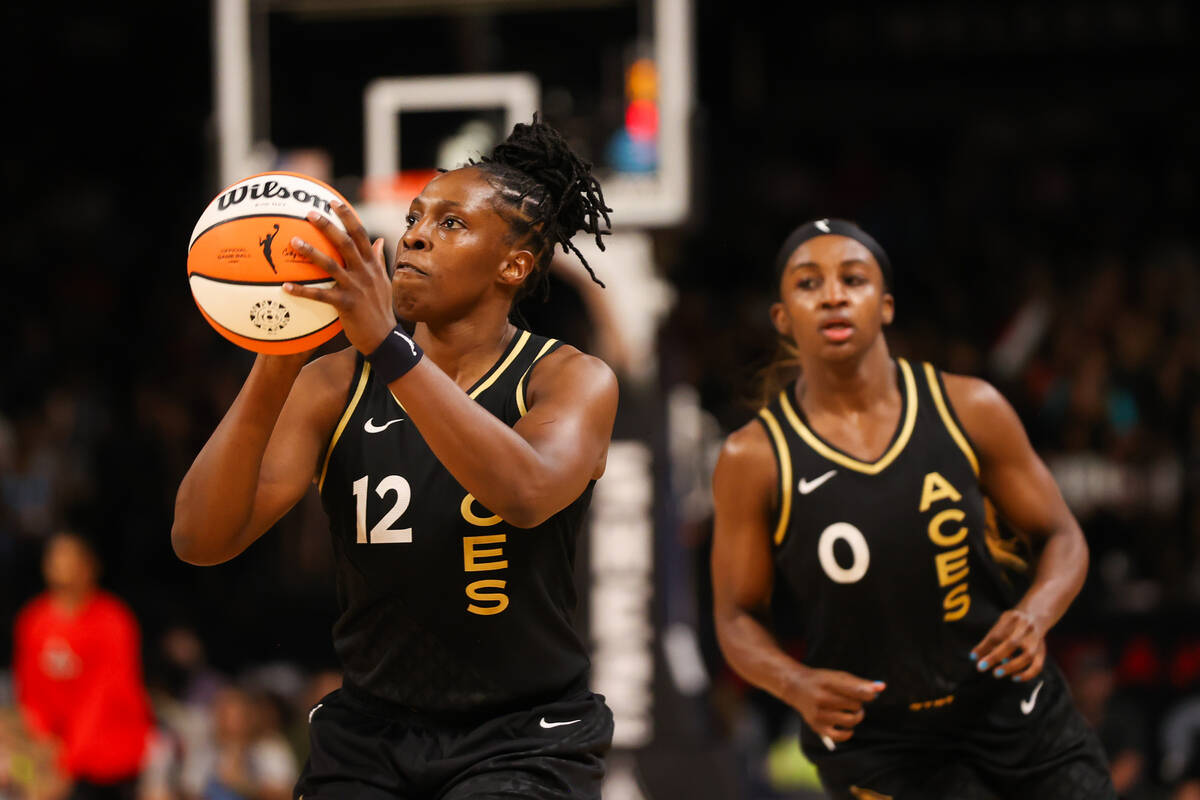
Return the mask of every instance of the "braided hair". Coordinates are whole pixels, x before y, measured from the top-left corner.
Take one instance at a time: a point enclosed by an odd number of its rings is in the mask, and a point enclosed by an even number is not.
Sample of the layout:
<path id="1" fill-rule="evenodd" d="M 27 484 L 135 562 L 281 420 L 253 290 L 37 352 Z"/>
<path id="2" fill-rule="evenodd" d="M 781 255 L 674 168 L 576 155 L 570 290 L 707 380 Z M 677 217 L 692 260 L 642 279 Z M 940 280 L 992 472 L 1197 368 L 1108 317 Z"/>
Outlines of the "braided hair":
<path id="1" fill-rule="evenodd" d="M 508 137 L 479 161 L 469 163 L 485 173 L 496 190 L 495 211 L 508 222 L 517 241 L 529 240 L 536 259 L 533 273 L 523 286 L 517 298 L 526 296 L 540 286 L 544 297 L 549 285 L 545 279 L 555 248 L 560 245 L 565 253 L 574 252 L 596 284 L 605 287 L 571 239 L 580 230 L 593 235 L 600 250 L 605 249 L 602 237 L 611 233 L 610 208 L 606 207 L 599 181 L 591 173 L 592 165 L 575 154 L 559 132 L 539 119 L 536 113 L 531 124 L 518 123 Z"/>

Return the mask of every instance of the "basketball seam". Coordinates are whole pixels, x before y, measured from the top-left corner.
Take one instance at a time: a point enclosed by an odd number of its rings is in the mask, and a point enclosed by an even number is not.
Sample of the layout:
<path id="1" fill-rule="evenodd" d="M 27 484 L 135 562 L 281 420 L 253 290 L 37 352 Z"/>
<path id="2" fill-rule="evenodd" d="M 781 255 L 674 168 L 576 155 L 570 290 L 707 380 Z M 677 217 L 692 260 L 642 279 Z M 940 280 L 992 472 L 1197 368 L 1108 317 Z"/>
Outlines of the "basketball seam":
<path id="1" fill-rule="evenodd" d="M 298 340 L 311 336 L 325 330 L 333 324 L 340 322 L 340 317 L 336 317 L 328 323 L 320 328 L 305 333 L 300 335 L 283 339 L 258 339 L 255 337 L 240 333 L 231 329 L 217 321 L 209 313 L 209 318 L 214 325 L 234 335 L 250 341 L 260 341 L 266 343 L 279 343 Z"/>
<path id="2" fill-rule="evenodd" d="M 273 213 L 251 214 L 228 218 L 220 220 L 207 227 L 194 236 L 189 244 L 188 253 L 193 249 L 196 242 L 208 232 L 218 227 L 238 220 L 260 218 L 284 218 L 305 221 L 307 221 L 306 217 L 280 212 Z"/>
<path id="3" fill-rule="evenodd" d="M 336 282 L 334 278 L 329 277 L 301 280 L 245 281 L 217 277 L 196 271 L 188 273 L 189 280 L 193 276 L 210 281 L 233 285 L 254 286 L 277 286 L 287 282 L 298 285 L 306 285 L 330 283 Z"/>

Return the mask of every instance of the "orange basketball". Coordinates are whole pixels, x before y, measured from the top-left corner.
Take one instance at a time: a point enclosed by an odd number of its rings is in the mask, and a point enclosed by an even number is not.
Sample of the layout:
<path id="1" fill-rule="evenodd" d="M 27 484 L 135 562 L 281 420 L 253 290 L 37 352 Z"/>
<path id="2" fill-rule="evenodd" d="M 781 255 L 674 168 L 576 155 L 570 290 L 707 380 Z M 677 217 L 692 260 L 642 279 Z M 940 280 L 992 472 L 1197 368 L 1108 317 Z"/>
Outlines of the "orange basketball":
<path id="1" fill-rule="evenodd" d="M 328 287 L 335 285 L 329 275 L 291 247 L 291 239 L 296 235 L 342 264 L 342 258 L 321 232 L 304 218 L 311 209 L 330 219 L 340 230 L 345 228 L 330 207 L 331 198 L 350 205 L 336 190 L 321 181 L 300 174 L 276 171 L 250 176 L 226 188 L 207 206 L 192 232 L 187 259 L 187 272 L 192 295 L 205 318 L 225 339 L 254 352 L 285 355 L 313 349 L 335 336 L 342 328 L 336 310 L 330 305 L 285 294 L 281 287 L 284 282 Z"/>

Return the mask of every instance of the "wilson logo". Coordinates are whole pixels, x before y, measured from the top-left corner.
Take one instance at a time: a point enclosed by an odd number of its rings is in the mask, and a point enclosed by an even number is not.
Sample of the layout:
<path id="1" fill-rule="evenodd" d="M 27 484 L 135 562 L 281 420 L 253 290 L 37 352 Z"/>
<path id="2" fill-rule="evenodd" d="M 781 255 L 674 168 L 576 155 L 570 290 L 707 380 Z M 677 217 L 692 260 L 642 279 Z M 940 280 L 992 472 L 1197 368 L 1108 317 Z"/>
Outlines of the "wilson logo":
<path id="1" fill-rule="evenodd" d="M 225 210 L 246 200 L 275 199 L 292 199 L 300 203 L 310 203 L 314 208 L 331 213 L 330 201 L 316 194 L 302 189 L 290 190 L 273 179 L 261 183 L 239 186 L 224 193 L 218 199 L 218 210 Z"/>

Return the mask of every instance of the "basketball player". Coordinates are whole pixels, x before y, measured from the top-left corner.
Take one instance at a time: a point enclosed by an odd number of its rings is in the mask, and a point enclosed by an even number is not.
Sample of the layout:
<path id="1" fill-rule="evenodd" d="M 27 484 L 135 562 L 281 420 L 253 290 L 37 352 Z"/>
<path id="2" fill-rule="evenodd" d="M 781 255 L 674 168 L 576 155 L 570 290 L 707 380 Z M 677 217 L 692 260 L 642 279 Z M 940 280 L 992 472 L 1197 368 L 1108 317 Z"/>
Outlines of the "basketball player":
<path id="1" fill-rule="evenodd" d="M 883 330 L 895 313 L 889 260 L 876 242 L 852 222 L 822 219 L 802 226 L 787 239 L 776 261 L 779 299 L 771 308 L 772 323 L 794 351 L 800 377 L 772 396 L 754 420 L 728 437 L 715 470 L 715 536 L 712 562 L 717 632 L 725 655 L 739 674 L 796 709 L 803 719 L 801 745 L 834 798 L 1115 798 L 1099 742 L 1073 707 L 1061 674 L 1047 658 L 1045 637 L 1083 585 L 1088 559 L 1085 539 L 1010 405 L 987 383 L 890 356 Z M 988 544 L 999 519 L 1030 535 L 1042 553 L 1023 593 L 1016 591 Z M 770 627 L 775 586 L 790 600 L 775 604 L 775 613 L 792 615 L 804 633 L 803 662 L 783 652 Z"/>
<path id="2" fill-rule="evenodd" d="M 602 698 L 588 691 L 588 656 L 572 625 L 574 542 L 605 460 L 617 404 L 616 378 L 604 363 L 561 343 L 519 329 L 508 321 L 514 300 L 543 280 L 555 246 L 569 247 L 577 229 L 599 237 L 608 218 L 598 182 L 555 130 L 536 120 L 517 127 L 487 158 L 433 178 L 412 204 L 390 277 L 380 240 L 372 243 L 350 209 L 335 207 L 347 231 L 313 218 L 344 259 L 344 268 L 298 238 L 290 242 L 336 279 L 330 289 L 285 285 L 285 292 L 335 305 L 352 347 L 302 366 L 306 357 L 258 356 L 243 389 L 181 483 L 172 538 L 177 555 L 194 564 L 216 564 L 236 556 L 276 522 L 315 481 L 331 524 L 341 613 L 332 634 L 345 674 L 342 688 L 325 697 L 310 713 L 312 752 L 295 792 L 306 799 L 597 797 L 613 719 Z M 416 323 L 411 335 L 395 318 Z"/>

